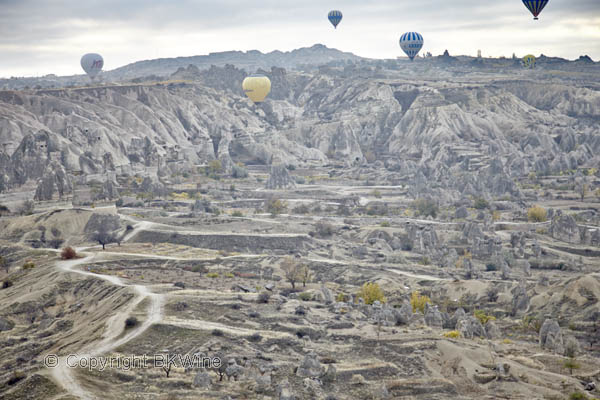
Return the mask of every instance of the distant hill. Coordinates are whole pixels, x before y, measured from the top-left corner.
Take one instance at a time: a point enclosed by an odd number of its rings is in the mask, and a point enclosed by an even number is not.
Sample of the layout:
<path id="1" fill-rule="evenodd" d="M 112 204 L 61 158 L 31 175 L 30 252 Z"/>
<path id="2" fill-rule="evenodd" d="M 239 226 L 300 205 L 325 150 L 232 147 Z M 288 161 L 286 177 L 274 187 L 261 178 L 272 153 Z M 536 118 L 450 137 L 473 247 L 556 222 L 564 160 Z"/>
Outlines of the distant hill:
<path id="1" fill-rule="evenodd" d="M 161 76 L 169 76 L 180 68 L 194 65 L 201 69 L 208 69 L 211 65 L 222 66 L 228 64 L 233 65 L 248 72 L 253 72 L 260 68 L 269 70 L 274 66 L 290 69 L 293 69 L 301 65 L 320 65 L 329 63 L 333 61 L 356 61 L 362 58 L 351 53 L 329 48 L 321 44 L 316 44 L 311 47 L 296 49 L 288 52 L 276 51 L 265 53 L 255 50 L 245 52 L 239 51 L 232 51 L 213 53 L 206 55 L 186 57 L 168 58 L 141 61 L 126 65 L 106 73 L 108 78 L 114 80 L 132 79 L 137 77 L 154 75 Z"/>

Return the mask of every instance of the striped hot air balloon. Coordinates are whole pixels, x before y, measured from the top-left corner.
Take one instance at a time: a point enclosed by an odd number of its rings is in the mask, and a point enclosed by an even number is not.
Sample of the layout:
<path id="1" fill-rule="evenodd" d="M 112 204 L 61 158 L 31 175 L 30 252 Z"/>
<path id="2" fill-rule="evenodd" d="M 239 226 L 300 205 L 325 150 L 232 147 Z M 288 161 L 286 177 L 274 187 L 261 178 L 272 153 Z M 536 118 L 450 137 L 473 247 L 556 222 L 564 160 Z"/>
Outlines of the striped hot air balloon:
<path id="1" fill-rule="evenodd" d="M 328 17 L 329 20 L 334 27 L 335 28 L 337 28 L 337 26 L 341 21 L 343 17 L 342 12 L 338 10 L 333 10 L 329 12 Z"/>
<path id="2" fill-rule="evenodd" d="M 538 20 L 538 16 L 547 4 L 549 0 L 522 0 L 524 4 L 534 16 L 534 20 Z"/>
<path id="3" fill-rule="evenodd" d="M 407 32 L 402 35 L 399 42 L 402 49 L 407 55 L 412 61 L 419 52 L 423 46 L 424 42 L 423 36 L 416 32 Z"/>

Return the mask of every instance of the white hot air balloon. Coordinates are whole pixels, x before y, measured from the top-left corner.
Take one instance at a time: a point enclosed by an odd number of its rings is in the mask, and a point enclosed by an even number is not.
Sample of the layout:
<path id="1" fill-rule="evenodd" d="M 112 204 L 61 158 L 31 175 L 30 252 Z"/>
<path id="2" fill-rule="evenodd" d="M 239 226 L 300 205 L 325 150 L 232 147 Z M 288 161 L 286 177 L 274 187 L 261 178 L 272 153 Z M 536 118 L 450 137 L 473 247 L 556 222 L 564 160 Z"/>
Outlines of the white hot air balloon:
<path id="1" fill-rule="evenodd" d="M 94 53 L 89 53 L 84 55 L 81 59 L 81 66 L 83 69 L 92 80 L 100 73 L 104 65 L 104 61 L 101 55 Z"/>

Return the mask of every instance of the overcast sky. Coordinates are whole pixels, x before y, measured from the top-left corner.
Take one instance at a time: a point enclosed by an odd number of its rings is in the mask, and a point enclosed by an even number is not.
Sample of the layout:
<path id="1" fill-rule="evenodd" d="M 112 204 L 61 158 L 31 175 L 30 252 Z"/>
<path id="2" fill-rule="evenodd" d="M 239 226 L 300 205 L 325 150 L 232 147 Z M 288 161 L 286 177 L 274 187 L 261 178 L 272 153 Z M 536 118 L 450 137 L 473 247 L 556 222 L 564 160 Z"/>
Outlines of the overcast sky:
<path id="1" fill-rule="evenodd" d="M 586 53 L 596 61 L 600 60 L 600 0 L 550 0 L 537 22 L 519 0 L 416 0 L 409 1 L 387 0 L 220 0 L 216 1 L 194 0 L 0 0 L 0 77 L 54 74 L 61 75 L 80 73 L 79 59 L 83 53 L 98 52 L 104 56 L 106 71 L 142 59 L 209 54 L 217 51 L 257 49 L 264 52 L 277 49 L 285 51 L 320 43 L 362 56 L 376 58 L 394 58 L 402 54 L 398 44 L 399 35 L 407 31 L 419 31 L 425 38 L 424 52 L 431 51 L 435 56 L 447 48 L 452 55 L 464 54 L 475 55 L 480 48 L 485 56 L 542 54 L 574 58 Z M 336 31 L 327 20 L 327 13 L 331 8 L 343 11 L 344 18 Z"/>

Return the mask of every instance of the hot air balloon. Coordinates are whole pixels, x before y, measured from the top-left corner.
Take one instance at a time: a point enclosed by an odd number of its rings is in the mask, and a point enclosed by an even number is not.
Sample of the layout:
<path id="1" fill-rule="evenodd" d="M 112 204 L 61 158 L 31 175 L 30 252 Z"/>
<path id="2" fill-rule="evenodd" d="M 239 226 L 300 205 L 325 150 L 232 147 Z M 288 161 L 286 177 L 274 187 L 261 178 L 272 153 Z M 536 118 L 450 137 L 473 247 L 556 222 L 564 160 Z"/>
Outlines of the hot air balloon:
<path id="1" fill-rule="evenodd" d="M 84 55 L 81 59 L 81 66 L 88 75 L 92 80 L 99 74 L 103 67 L 104 63 L 102 56 L 98 54 L 94 53 L 89 53 Z"/>
<path id="2" fill-rule="evenodd" d="M 526 6 L 533 15 L 534 16 L 534 20 L 538 20 L 538 16 L 547 4 L 549 0 L 523 0 L 524 5 Z"/>
<path id="3" fill-rule="evenodd" d="M 403 34 L 400 38 L 400 46 L 402 49 L 408 56 L 412 61 L 419 52 L 423 46 L 424 42 L 423 37 L 419 33 L 413 32 L 408 32 Z"/>
<path id="4" fill-rule="evenodd" d="M 523 66 L 526 68 L 532 69 L 534 68 L 536 63 L 536 59 L 534 55 L 529 54 L 529 55 L 524 56 L 522 60 Z"/>
<path id="5" fill-rule="evenodd" d="M 329 12 L 328 17 L 329 20 L 334 27 L 335 28 L 337 28 L 337 26 L 341 21 L 343 17 L 342 12 L 338 10 L 333 10 Z"/>
<path id="6" fill-rule="evenodd" d="M 261 75 L 254 75 L 245 78 L 242 84 L 243 92 L 255 103 L 259 103 L 263 101 L 269 93 L 271 89 L 271 83 L 268 77 Z"/>

